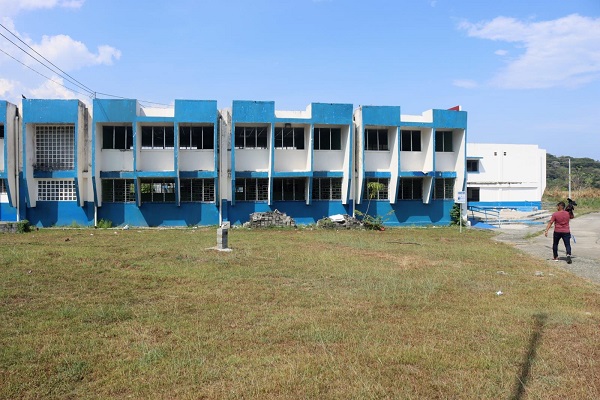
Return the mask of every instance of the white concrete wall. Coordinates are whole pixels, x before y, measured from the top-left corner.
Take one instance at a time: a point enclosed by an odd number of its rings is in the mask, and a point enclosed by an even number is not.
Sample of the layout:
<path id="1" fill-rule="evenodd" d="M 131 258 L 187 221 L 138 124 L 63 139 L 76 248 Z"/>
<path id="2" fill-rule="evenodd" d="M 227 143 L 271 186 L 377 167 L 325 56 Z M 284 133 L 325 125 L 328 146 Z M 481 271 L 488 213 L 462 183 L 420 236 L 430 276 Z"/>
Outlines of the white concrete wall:
<path id="1" fill-rule="evenodd" d="M 179 149 L 179 171 L 214 171 L 215 166 L 214 161 L 214 150 L 210 149 L 204 150 L 183 150 Z"/>
<path id="2" fill-rule="evenodd" d="M 344 167 L 344 163 L 345 159 L 343 150 L 314 150 L 314 171 L 342 171 Z"/>
<path id="3" fill-rule="evenodd" d="M 140 157 L 137 163 L 137 171 L 174 171 L 174 149 L 147 149 L 140 151 Z"/>
<path id="4" fill-rule="evenodd" d="M 365 158 L 365 171 L 389 172 L 391 169 L 392 154 L 391 151 L 371 151 L 365 150 L 364 154 Z"/>
<path id="5" fill-rule="evenodd" d="M 270 149 L 235 149 L 235 167 L 236 171 L 258 171 L 265 172 L 269 170 L 270 154 Z"/>
<path id="6" fill-rule="evenodd" d="M 275 149 L 275 171 L 278 172 L 303 171 L 310 171 L 309 157 L 309 153 L 308 149 L 303 150 L 285 149 Z"/>
<path id="7" fill-rule="evenodd" d="M 6 144 L 6 140 L 2 138 L 0 138 L 0 172 L 4 172 L 4 148 Z M 7 136 L 6 127 L 5 128 L 5 137 Z"/>
<path id="8" fill-rule="evenodd" d="M 99 161 L 97 168 L 103 171 L 133 171 L 133 150 L 102 149 L 97 160 Z"/>

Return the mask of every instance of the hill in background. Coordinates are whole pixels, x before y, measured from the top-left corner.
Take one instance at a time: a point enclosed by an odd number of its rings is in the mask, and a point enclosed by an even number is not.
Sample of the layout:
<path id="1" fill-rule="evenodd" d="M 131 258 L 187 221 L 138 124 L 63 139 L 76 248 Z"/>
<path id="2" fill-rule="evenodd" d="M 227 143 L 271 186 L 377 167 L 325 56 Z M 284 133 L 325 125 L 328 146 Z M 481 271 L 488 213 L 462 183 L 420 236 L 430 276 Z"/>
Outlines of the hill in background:
<path id="1" fill-rule="evenodd" d="M 547 153 L 546 162 L 546 176 L 548 189 L 559 189 L 568 190 L 569 177 L 569 158 L 571 161 L 571 186 L 572 190 L 596 189 L 600 189 L 600 162 L 589 158 L 577 158 L 565 156 L 557 156 Z"/>

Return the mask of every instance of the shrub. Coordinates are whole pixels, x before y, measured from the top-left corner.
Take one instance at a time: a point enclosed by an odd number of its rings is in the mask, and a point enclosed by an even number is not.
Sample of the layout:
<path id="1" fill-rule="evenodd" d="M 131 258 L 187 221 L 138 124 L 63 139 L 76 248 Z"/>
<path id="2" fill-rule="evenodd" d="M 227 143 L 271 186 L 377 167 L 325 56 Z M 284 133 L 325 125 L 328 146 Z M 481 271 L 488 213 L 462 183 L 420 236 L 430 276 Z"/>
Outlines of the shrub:
<path id="1" fill-rule="evenodd" d="M 17 233 L 26 233 L 31 231 L 31 226 L 28 220 L 22 220 L 18 222 L 17 223 Z"/>
<path id="2" fill-rule="evenodd" d="M 104 219 L 102 219 L 97 223 L 97 227 L 103 229 L 111 228 L 112 226 L 112 221 Z"/>

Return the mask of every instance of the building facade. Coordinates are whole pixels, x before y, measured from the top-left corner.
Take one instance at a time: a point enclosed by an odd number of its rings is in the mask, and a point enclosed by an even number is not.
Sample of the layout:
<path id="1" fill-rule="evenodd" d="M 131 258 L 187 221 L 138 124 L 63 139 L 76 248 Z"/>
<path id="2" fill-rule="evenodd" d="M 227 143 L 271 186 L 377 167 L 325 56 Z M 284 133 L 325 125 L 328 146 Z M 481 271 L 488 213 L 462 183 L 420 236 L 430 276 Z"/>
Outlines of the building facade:
<path id="1" fill-rule="evenodd" d="M 470 206 L 511 208 L 523 211 L 531 211 L 540 210 L 542 206 L 542 198 L 546 185 L 546 151 L 535 145 L 511 144 L 481 144 L 469 143 L 467 159 L 467 201 Z"/>
<path id="2" fill-rule="evenodd" d="M 309 224 L 329 215 L 363 213 L 382 216 L 387 226 L 445 224 L 450 222 L 450 211 L 458 192 L 466 189 L 466 141 L 467 113 L 459 110 L 431 110 L 419 115 L 402 115 L 400 107 L 362 106 L 355 109 L 351 104 L 312 103 L 303 111 L 279 111 L 273 101 L 234 101 L 231 108 L 218 110 L 216 101 L 194 100 L 176 100 L 173 108 L 161 109 L 144 108 L 134 99 L 95 99 L 91 111 L 79 100 L 49 100 L 25 99 L 22 104 L 22 116 L 15 105 L 0 101 L 0 117 L 2 153 L 0 220 L 26 219 L 36 226 L 95 225 L 102 220 L 111 221 L 113 225 L 154 226 L 216 225 L 226 220 L 234 224 L 246 222 L 252 212 L 279 210 L 286 213 L 300 224 Z M 368 189 L 371 183 L 378 183 L 380 190 L 373 192 Z"/>

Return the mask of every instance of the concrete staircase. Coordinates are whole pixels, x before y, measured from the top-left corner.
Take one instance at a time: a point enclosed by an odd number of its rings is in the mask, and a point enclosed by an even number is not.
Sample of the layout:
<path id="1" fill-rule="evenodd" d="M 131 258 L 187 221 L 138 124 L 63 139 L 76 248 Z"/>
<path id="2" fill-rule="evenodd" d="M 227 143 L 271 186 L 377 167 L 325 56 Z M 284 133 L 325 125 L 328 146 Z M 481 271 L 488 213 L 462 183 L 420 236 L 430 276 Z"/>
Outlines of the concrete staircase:
<path id="1" fill-rule="evenodd" d="M 472 225 L 476 224 L 478 222 L 482 222 L 496 227 L 506 225 L 539 225 L 546 224 L 549 220 L 552 214 L 546 210 L 529 211 L 528 212 L 505 208 L 488 208 L 484 209 L 478 208 L 468 210 L 467 215 Z"/>

